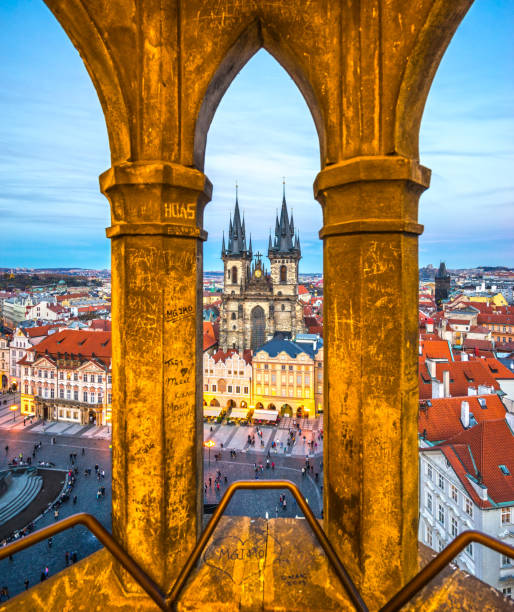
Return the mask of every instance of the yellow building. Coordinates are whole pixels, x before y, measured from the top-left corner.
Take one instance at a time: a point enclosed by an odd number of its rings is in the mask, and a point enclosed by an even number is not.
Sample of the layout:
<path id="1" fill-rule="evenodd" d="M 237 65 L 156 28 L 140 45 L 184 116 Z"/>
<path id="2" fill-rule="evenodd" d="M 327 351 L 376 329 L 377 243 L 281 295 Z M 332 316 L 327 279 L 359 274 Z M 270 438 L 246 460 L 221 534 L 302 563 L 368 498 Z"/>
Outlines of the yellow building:
<path id="1" fill-rule="evenodd" d="M 252 363 L 252 404 L 255 409 L 263 409 L 277 410 L 281 416 L 306 417 L 313 417 L 323 411 L 323 340 L 316 334 L 298 334 L 295 341 L 274 339 L 264 345 L 256 351 Z"/>

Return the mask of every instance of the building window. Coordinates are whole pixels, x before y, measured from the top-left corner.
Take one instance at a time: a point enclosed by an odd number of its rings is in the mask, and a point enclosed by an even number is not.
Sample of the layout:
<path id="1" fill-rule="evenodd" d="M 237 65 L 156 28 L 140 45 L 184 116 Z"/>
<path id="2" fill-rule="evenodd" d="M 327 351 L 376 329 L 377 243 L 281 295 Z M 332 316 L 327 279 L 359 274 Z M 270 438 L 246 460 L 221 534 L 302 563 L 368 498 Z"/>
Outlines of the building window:
<path id="1" fill-rule="evenodd" d="M 67 389 L 69 390 L 66 390 L 66 399 L 69 400 L 71 399 L 71 390 Z"/>
<path id="2" fill-rule="evenodd" d="M 42 371 L 40 370 L 39 369 L 38 374 L 39 378 L 42 378 Z"/>
<path id="3" fill-rule="evenodd" d="M 75 372 L 73 378 L 74 381 L 78 381 L 78 373 Z"/>
<path id="4" fill-rule="evenodd" d="M 452 484 L 451 487 L 451 496 L 452 500 L 458 503 L 458 491 L 456 487 Z"/>
<path id="5" fill-rule="evenodd" d="M 297 374 L 297 385 L 301 385 L 302 383 L 302 377 L 300 373 L 298 376 Z"/>
<path id="6" fill-rule="evenodd" d="M 508 556 L 502 555 L 501 559 L 501 563 L 502 567 L 512 565 L 512 559 Z"/>
<path id="7" fill-rule="evenodd" d="M 505 587 L 501 589 L 504 596 L 508 597 L 512 597 L 512 588 L 510 587 Z"/>
<path id="8" fill-rule="evenodd" d="M 501 508 L 501 521 L 502 525 L 511 523 L 511 512 L 512 508 L 511 507 Z"/>
<path id="9" fill-rule="evenodd" d="M 112 384 L 112 375 L 108 375 L 107 379 L 107 383 L 110 384 Z"/>
<path id="10" fill-rule="evenodd" d="M 283 264 L 280 268 L 280 283 L 287 283 L 287 267 L 284 265 Z"/>
<path id="11" fill-rule="evenodd" d="M 438 520 L 440 523 L 440 524 L 444 526 L 445 522 L 445 512 L 444 507 L 440 504 L 439 503 L 438 510 Z"/>
<path id="12" fill-rule="evenodd" d="M 75 390 L 74 393 L 74 400 L 77 401 L 78 401 L 79 397 L 79 393 L 78 390 Z"/>
<path id="13" fill-rule="evenodd" d="M 232 268 L 232 282 L 233 284 L 237 284 L 237 268 L 238 267 L 234 266 Z"/>
<path id="14" fill-rule="evenodd" d="M 244 394 L 247 395 L 249 391 L 249 389 L 246 385 L 244 388 Z"/>
<path id="15" fill-rule="evenodd" d="M 228 385 L 227 390 L 228 393 L 232 393 L 233 391 L 232 392 L 233 388 L 232 385 Z"/>
<path id="16" fill-rule="evenodd" d="M 433 479 L 433 470 L 431 465 L 427 463 L 427 478 L 432 481 Z"/>
<path id="17" fill-rule="evenodd" d="M 310 383 L 310 377 L 307 373 L 305 376 L 305 385 L 309 385 Z"/>
<path id="18" fill-rule="evenodd" d="M 267 370 L 269 369 L 269 366 L 266 362 L 264 365 L 264 369 Z"/>
<path id="19" fill-rule="evenodd" d="M 432 494 L 429 492 L 427 492 L 426 499 L 426 503 L 428 511 L 431 513 L 433 512 L 433 507 Z"/>
<path id="20" fill-rule="evenodd" d="M 59 379 L 63 380 L 64 378 L 64 374 L 61 370 L 61 372 L 59 372 Z"/>
<path id="21" fill-rule="evenodd" d="M 53 379 L 54 379 L 54 370 L 51 370 L 50 373 L 50 378 Z"/>
<path id="22" fill-rule="evenodd" d="M 88 395 L 87 391 L 84 391 L 83 394 L 83 401 L 86 402 L 88 401 Z"/>
<path id="23" fill-rule="evenodd" d="M 236 320 L 236 314 L 234 311 L 231 315 L 231 319 L 233 320 Z"/>
<path id="24" fill-rule="evenodd" d="M 97 378 L 97 382 L 101 384 L 102 382 L 102 375 L 98 375 Z"/>
<path id="25" fill-rule="evenodd" d="M 236 386 L 236 394 L 240 394 L 240 386 Z"/>
<path id="26" fill-rule="evenodd" d="M 217 391 L 217 387 L 216 384 L 213 384 L 212 387 L 212 391 L 215 392 Z"/>
<path id="27" fill-rule="evenodd" d="M 55 395 L 55 392 L 53 386 L 50 390 L 50 398 L 53 399 L 54 399 Z"/>
<path id="28" fill-rule="evenodd" d="M 90 393 L 90 403 L 95 403 L 95 395 L 94 393 Z"/>
<path id="29" fill-rule="evenodd" d="M 433 538 L 432 537 L 432 529 L 427 524 L 425 527 L 425 538 L 426 544 L 430 547 L 432 547 Z"/>
<path id="30" fill-rule="evenodd" d="M 442 490 L 444 491 L 445 488 L 444 483 L 444 479 L 442 475 L 440 474 L 438 474 L 438 487 Z"/>
<path id="31" fill-rule="evenodd" d="M 204 391 L 208 391 L 209 390 L 209 386 L 208 384 L 204 384 Z"/>
<path id="32" fill-rule="evenodd" d="M 64 391 L 65 390 L 61 389 L 59 391 L 59 397 L 60 399 L 64 399 Z"/>
<path id="33" fill-rule="evenodd" d="M 88 377 L 86 373 L 84 373 L 83 377 L 83 381 L 86 382 L 88 382 Z"/>
<path id="34" fill-rule="evenodd" d="M 29 387 L 27 383 L 25 386 L 25 394 L 29 394 Z"/>
<path id="35" fill-rule="evenodd" d="M 468 498 L 466 496 L 465 501 L 465 511 L 471 518 L 473 515 L 473 508 L 472 501 Z"/>
<path id="36" fill-rule="evenodd" d="M 108 399 L 108 404 L 111 404 L 112 402 L 112 395 L 110 394 L 107 395 Z"/>
<path id="37" fill-rule="evenodd" d="M 465 549 L 468 555 L 472 558 L 473 558 L 473 543 L 469 543 L 466 547 L 466 549 Z"/>
<path id="38" fill-rule="evenodd" d="M 293 366 L 291 365 L 289 365 L 289 371 L 293 371 Z"/>
<path id="39" fill-rule="evenodd" d="M 456 518 L 452 516 L 451 521 L 451 531 L 452 537 L 456 537 L 458 534 L 458 523 Z"/>

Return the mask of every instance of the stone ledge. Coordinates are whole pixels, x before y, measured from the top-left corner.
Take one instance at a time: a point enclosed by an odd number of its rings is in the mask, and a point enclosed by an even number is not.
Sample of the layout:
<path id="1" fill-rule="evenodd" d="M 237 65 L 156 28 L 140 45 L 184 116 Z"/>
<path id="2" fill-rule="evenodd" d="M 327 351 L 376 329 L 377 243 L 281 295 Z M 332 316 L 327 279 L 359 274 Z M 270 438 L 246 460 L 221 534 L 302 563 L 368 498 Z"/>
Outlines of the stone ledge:
<path id="1" fill-rule="evenodd" d="M 298 519 L 252 519 L 248 517 L 224 517 L 220 523 L 202 556 L 202 561 L 185 587 L 177 610 L 267 611 L 272 610 L 304 611 L 353 610 L 338 581 L 305 521 Z M 107 550 L 103 549 L 0 606 L 3 611 L 28 611 L 59 610 L 63 612 L 121 610 L 153 611 L 160 608 L 136 585 L 130 585 L 130 590 L 138 594 L 127 594 L 119 583 L 114 570 L 114 560 Z M 448 567 L 422 591 L 406 609 L 420 611 L 464 610 L 468 612 L 514 610 L 514 604 L 488 585 L 453 567 Z M 420 562 L 423 567 L 434 553 L 420 544 Z"/>

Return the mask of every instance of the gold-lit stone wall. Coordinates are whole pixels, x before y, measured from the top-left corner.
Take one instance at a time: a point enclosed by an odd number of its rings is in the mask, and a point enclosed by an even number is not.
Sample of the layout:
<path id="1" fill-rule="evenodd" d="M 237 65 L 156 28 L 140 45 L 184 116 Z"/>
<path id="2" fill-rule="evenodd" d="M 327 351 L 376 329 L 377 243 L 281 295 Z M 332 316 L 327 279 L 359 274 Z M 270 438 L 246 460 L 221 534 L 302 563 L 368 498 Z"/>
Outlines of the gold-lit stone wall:
<path id="1" fill-rule="evenodd" d="M 203 209 L 210 197 L 210 185 L 203 172 L 207 132 L 216 107 L 235 75 L 258 49 L 264 47 L 278 60 L 300 88 L 312 113 L 319 137 L 321 171 L 314 190 L 323 207 L 326 354 L 324 387 L 326 400 L 325 495 L 326 528 L 368 602 L 380 605 L 415 571 L 417 508 L 416 406 L 417 238 L 417 202 L 430 177 L 418 162 L 418 130 L 426 97 L 441 56 L 472 0 L 289 0 L 45 0 L 81 55 L 97 90 L 106 119 L 113 167 L 102 176 L 101 187 L 111 205 L 113 304 L 113 533 L 164 589 L 169 585 L 198 535 L 201 510 L 201 304 L 199 291 L 202 269 Z"/>

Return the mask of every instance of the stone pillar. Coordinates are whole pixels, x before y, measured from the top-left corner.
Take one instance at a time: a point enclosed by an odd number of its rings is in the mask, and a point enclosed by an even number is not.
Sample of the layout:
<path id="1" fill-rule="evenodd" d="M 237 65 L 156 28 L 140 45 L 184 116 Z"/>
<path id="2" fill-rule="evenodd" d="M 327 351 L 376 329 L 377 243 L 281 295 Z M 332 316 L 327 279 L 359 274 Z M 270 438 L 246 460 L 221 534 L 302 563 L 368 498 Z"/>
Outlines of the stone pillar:
<path id="1" fill-rule="evenodd" d="M 324 222 L 320 235 L 324 242 L 324 300 L 325 374 L 324 378 L 325 416 L 324 458 L 325 480 L 324 517 L 329 536 L 362 592 L 365 601 L 381 607 L 417 570 L 418 467 L 417 446 L 417 413 L 418 271 L 417 242 L 423 227 L 417 224 L 418 197 L 429 185 L 430 171 L 413 160 L 397 156 L 355 157 L 322 170 L 314 182 L 315 197 L 322 203 Z"/>
<path id="2" fill-rule="evenodd" d="M 203 499 L 198 483 L 202 481 L 202 350 L 200 329 L 202 325 L 202 273 L 203 207 L 210 200 L 212 185 L 201 172 L 176 164 L 160 162 L 117 164 L 100 176 L 100 186 L 111 205 L 111 225 L 106 234 L 112 241 L 113 404 L 112 419 L 113 441 L 113 534 L 120 543 L 164 590 L 170 586 L 194 545 L 202 525 Z"/>

